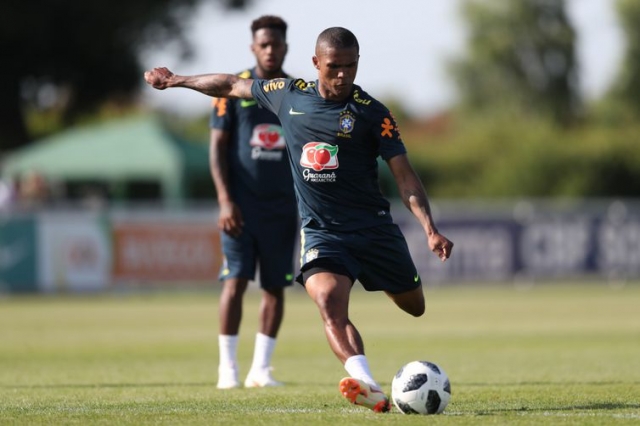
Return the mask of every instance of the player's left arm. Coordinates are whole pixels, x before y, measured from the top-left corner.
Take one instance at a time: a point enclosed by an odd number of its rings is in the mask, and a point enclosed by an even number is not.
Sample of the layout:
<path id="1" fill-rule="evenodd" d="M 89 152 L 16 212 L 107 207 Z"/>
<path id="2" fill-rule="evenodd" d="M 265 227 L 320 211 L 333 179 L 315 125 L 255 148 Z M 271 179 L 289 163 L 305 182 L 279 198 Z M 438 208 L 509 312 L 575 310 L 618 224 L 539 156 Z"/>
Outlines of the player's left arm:
<path id="1" fill-rule="evenodd" d="M 453 243 L 444 236 L 440 234 L 435 224 L 433 219 L 429 202 L 424 187 L 417 174 L 411 165 L 406 154 L 399 154 L 388 159 L 387 162 L 397 184 L 402 201 L 418 220 L 426 233 L 430 249 L 437 254 L 440 259 L 444 261 L 450 256 L 453 245 Z"/>

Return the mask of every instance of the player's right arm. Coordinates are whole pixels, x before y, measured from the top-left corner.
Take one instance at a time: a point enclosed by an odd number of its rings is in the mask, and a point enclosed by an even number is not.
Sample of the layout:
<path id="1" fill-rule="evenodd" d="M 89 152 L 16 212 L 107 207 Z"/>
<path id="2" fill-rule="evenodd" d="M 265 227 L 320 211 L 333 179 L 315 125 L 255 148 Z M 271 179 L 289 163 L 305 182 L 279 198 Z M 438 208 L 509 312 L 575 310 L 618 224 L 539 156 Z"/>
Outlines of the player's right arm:
<path id="1" fill-rule="evenodd" d="M 175 74 L 165 67 L 158 67 L 144 73 L 145 81 L 153 87 L 159 90 L 163 90 L 167 88 L 177 87 L 188 88 L 213 97 L 232 98 L 241 98 L 248 99 L 253 97 L 251 91 L 252 79 L 243 79 L 235 75 L 227 74 L 207 74 L 191 76 L 183 76 Z"/>
<path id="2" fill-rule="evenodd" d="M 241 235 L 243 223 L 244 224 L 241 211 L 235 202 L 230 192 L 228 168 L 228 152 L 230 141 L 230 132 L 222 129 L 215 128 L 211 128 L 210 133 L 210 147 L 209 151 L 210 165 L 210 171 L 216 190 L 219 209 L 218 226 L 219 230 L 233 236 Z"/>

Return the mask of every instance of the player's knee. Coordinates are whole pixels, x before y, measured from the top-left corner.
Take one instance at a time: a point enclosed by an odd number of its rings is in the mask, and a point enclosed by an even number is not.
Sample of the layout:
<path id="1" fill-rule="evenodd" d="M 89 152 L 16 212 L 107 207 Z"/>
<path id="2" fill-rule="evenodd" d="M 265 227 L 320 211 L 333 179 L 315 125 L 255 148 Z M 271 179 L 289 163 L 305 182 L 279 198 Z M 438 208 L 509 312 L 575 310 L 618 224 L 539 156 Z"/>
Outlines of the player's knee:
<path id="1" fill-rule="evenodd" d="M 269 303 L 284 302 L 284 292 L 282 288 L 277 288 L 273 289 L 269 288 L 270 289 L 263 289 L 262 294 L 262 298 L 265 302 Z"/>
<path id="2" fill-rule="evenodd" d="M 426 311 L 425 300 L 421 291 L 416 291 L 399 294 L 388 294 L 398 307 L 407 313 L 415 317 L 419 317 L 423 315 Z"/>
<path id="3" fill-rule="evenodd" d="M 406 312 L 415 317 L 420 317 L 425 314 L 426 310 L 426 307 L 423 301 L 421 304 L 417 304 L 411 308 L 411 310 Z"/>
<path id="4" fill-rule="evenodd" d="M 246 286 L 240 283 L 233 281 L 230 282 L 225 282 L 222 293 L 222 298 L 229 300 L 242 300 L 246 289 Z"/>
<path id="5" fill-rule="evenodd" d="M 425 305 L 424 300 L 415 300 L 408 303 L 404 303 L 400 305 L 401 309 L 411 315 L 415 317 L 419 317 L 425 314 L 426 309 Z"/>
<path id="6" fill-rule="evenodd" d="M 324 292 L 318 295 L 314 299 L 319 310 L 323 320 L 327 325 L 332 324 L 340 324 L 348 320 L 348 302 L 335 294 L 329 292 L 324 294 Z"/>

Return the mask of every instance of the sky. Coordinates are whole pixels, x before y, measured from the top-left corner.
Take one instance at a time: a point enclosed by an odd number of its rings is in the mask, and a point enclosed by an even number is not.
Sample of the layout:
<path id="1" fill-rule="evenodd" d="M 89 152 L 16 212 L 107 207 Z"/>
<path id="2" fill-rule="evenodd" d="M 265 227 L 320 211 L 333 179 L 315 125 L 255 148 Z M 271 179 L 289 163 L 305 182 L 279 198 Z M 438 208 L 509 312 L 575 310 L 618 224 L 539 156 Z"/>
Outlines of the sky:
<path id="1" fill-rule="evenodd" d="M 143 63 L 147 69 L 158 66 L 166 66 L 177 74 L 236 73 L 254 65 L 255 61 L 249 47 L 251 43 L 250 23 L 258 16 L 268 14 L 280 16 L 289 23 L 288 36 L 289 51 L 283 68 L 291 75 L 309 80 L 317 79 L 311 60 L 317 35 L 327 27 L 342 26 L 351 30 L 359 40 L 361 55 L 356 83 L 375 98 L 401 100 L 409 112 L 418 115 L 434 114 L 454 104 L 456 100 L 456 88 L 447 71 L 447 63 L 457 58 L 464 57 L 468 33 L 459 11 L 461 0 L 324 0 L 253 0 L 252 5 L 243 11 L 226 11 L 215 2 L 206 2 L 197 11 L 188 25 L 187 38 L 192 42 L 195 55 L 189 60 L 181 59 L 174 47 L 144 52 Z M 614 10 L 614 0 L 568 0 L 568 14 L 577 32 L 577 53 L 581 74 L 581 90 L 586 99 L 594 99 L 603 94 L 614 79 L 622 58 L 624 43 Z M 182 115 L 200 115 L 209 112 L 210 102 L 206 96 L 186 89 L 175 89 L 159 92 L 147 87 L 143 94 L 145 102 L 152 106 Z"/>

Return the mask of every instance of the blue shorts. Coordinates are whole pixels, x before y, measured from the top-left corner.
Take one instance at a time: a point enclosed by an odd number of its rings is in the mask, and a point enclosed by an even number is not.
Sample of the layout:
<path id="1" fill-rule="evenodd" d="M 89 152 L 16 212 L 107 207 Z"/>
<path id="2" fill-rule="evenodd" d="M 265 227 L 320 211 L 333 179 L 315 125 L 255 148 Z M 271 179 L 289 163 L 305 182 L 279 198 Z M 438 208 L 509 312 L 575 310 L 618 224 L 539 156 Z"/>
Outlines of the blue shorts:
<path id="1" fill-rule="evenodd" d="M 260 273 L 260 288 L 279 288 L 291 285 L 293 280 L 294 251 L 297 239 L 298 221 L 297 214 L 281 214 L 257 215 L 243 214 L 244 224 L 242 235 L 233 237 L 221 231 L 221 240 L 224 257 L 219 279 L 223 280 L 231 278 L 244 278 L 254 281 L 258 264 Z"/>
<path id="2" fill-rule="evenodd" d="M 421 286 L 421 280 L 412 259 L 405 238 L 396 224 L 388 224 L 345 233 L 330 230 L 305 227 L 301 232 L 301 271 L 296 280 L 304 285 L 304 272 L 315 267 L 348 276 L 353 280 L 357 279 L 367 291 L 382 291 L 397 294 L 413 290 Z M 329 265 L 336 265 L 335 269 Z"/>

